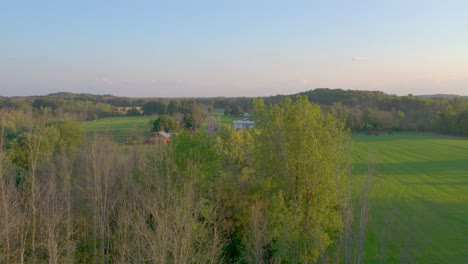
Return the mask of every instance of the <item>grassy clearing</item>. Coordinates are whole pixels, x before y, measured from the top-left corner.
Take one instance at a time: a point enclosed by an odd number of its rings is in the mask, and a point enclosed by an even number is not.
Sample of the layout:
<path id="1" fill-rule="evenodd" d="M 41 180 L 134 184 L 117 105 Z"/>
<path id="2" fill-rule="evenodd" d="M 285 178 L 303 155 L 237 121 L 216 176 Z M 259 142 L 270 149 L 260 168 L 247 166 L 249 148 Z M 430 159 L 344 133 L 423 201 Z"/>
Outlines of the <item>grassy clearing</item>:
<path id="1" fill-rule="evenodd" d="M 227 126 L 231 126 L 233 125 L 233 121 L 242 119 L 245 117 L 239 116 L 228 116 L 224 115 L 224 109 L 222 108 L 217 108 L 213 111 L 212 116 L 213 118 L 220 127 Z"/>
<path id="2" fill-rule="evenodd" d="M 359 191 L 363 185 L 369 159 L 376 161 L 375 174 L 371 180 L 373 187 L 369 197 L 370 207 L 364 251 L 364 263 L 393 263 L 397 262 L 410 263 L 466 263 L 468 259 L 468 140 L 437 137 L 412 133 L 374 136 L 359 134 L 353 135 L 353 163 L 352 178 L 355 201 L 359 204 Z M 355 207 L 355 228 L 358 226 L 359 205 Z"/>
<path id="3" fill-rule="evenodd" d="M 116 117 L 100 119 L 92 121 L 88 121 L 80 122 L 80 126 L 82 130 L 86 133 L 97 133 L 107 135 L 112 138 L 113 141 L 117 142 L 121 142 L 124 138 L 129 137 L 147 137 L 149 131 L 152 127 L 152 123 L 149 123 L 156 118 L 149 116 L 123 116 L 121 117 Z"/>
<path id="4" fill-rule="evenodd" d="M 147 137 L 149 131 L 152 127 L 152 123 L 149 123 L 156 118 L 152 116 L 124 116 L 118 117 L 105 118 L 92 121 L 84 121 L 79 123 L 82 130 L 86 133 L 98 133 L 102 135 L 107 135 L 112 138 L 113 141 L 118 142 L 122 142 L 123 139 L 127 137 L 136 137 L 140 138 Z M 220 127 L 225 126 L 232 126 L 232 121 L 244 118 L 240 116 L 224 116 L 224 109 L 217 108 L 213 111 L 212 116 Z M 200 129 L 206 132 L 208 125 L 206 121 L 201 124 Z"/>

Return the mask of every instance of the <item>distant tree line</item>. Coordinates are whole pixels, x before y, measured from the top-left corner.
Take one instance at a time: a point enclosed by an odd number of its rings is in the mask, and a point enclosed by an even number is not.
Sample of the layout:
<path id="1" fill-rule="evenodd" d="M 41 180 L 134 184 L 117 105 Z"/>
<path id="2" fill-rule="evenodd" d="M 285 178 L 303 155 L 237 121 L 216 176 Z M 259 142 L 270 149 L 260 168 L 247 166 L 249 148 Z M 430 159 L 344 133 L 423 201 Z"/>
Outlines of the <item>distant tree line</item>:
<path id="1" fill-rule="evenodd" d="M 196 100 L 190 99 L 183 100 L 173 99 L 168 102 L 162 100 L 145 102 L 142 107 L 143 113 L 145 115 L 159 115 L 154 124 L 154 130 L 165 130 L 170 127 L 171 131 L 175 126 L 173 123 L 169 124 L 169 115 L 174 115 L 180 125 L 180 126 L 193 131 L 199 128 L 201 124 L 205 121 L 206 115 L 208 111 L 206 107 L 196 102 Z M 168 124 L 166 125 L 160 126 L 163 124 Z"/>
<path id="2" fill-rule="evenodd" d="M 346 127 L 354 131 L 419 131 L 468 136 L 468 98 L 452 96 L 399 96 L 386 94 L 378 91 L 363 91 L 322 88 L 299 93 L 320 106 L 324 113 L 329 113 L 345 123 Z M 131 98 L 102 95 L 58 93 L 40 97 L 0 97 L 0 109 L 19 109 L 45 112 L 55 116 L 68 116 L 76 120 L 91 120 L 120 114 L 115 111 L 115 107 L 142 107 L 143 114 L 148 115 L 156 114 L 161 115 L 165 114 L 174 115 L 181 114 L 186 127 L 197 127 L 204 114 L 211 111 L 215 108 L 223 108 L 226 115 L 240 115 L 245 112 L 251 112 L 253 105 L 253 98 L 245 97 L 228 97 L 182 99 L 150 98 Z M 278 103 L 286 97 L 284 94 L 262 98 L 267 103 Z M 135 108 L 128 109 L 128 115 L 139 115 L 140 111 Z"/>
<path id="3" fill-rule="evenodd" d="M 399 96 L 386 94 L 378 91 L 364 91 L 333 89 L 326 89 L 324 88 L 307 91 L 299 94 L 308 97 L 309 101 L 320 105 L 324 113 L 328 113 L 345 123 L 346 127 L 354 131 L 370 131 L 377 132 L 408 131 L 433 132 L 454 135 L 459 135 L 468 136 L 467 122 L 468 108 L 468 97 L 440 96 L 431 97 L 429 96 Z M 286 96 L 279 96 L 265 97 L 266 102 L 273 103 L 278 102 Z"/>

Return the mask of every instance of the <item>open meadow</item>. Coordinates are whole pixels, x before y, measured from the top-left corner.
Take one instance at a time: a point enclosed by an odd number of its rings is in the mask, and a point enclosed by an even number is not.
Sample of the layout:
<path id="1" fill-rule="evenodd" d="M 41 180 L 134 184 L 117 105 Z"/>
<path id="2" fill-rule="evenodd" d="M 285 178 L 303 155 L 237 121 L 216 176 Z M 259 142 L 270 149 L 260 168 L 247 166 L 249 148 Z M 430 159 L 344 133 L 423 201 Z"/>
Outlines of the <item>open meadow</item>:
<path id="1" fill-rule="evenodd" d="M 92 121 L 85 121 L 79 122 L 80 127 L 83 131 L 83 132 L 88 134 L 97 133 L 101 135 L 107 135 L 113 142 L 121 142 L 126 138 L 131 138 L 135 137 L 142 140 L 144 138 L 149 136 L 149 132 L 152 128 L 155 117 L 151 116 L 123 116 L 121 117 L 112 117 L 94 120 Z M 219 127 L 228 126 L 232 126 L 232 121 L 244 119 L 242 116 L 228 116 L 224 115 L 224 109 L 216 108 L 211 115 Z M 208 123 L 205 121 L 200 125 L 200 130 L 206 131 L 208 127 Z"/>
<path id="2" fill-rule="evenodd" d="M 97 133 L 101 135 L 108 135 L 112 141 L 117 142 L 122 142 L 124 138 L 131 137 L 141 138 L 147 137 L 149 132 L 152 128 L 155 117 L 151 116 L 124 116 L 120 117 L 114 117 L 99 119 L 91 121 L 84 121 L 79 123 L 80 126 L 84 133 Z"/>
<path id="3" fill-rule="evenodd" d="M 468 139 L 454 139 L 411 133 L 401 133 L 401 134 L 373 136 L 358 134 L 353 134 L 353 160 L 352 179 L 355 205 L 354 218 L 355 234 L 358 229 L 360 210 L 358 205 L 361 200 L 361 189 L 365 183 L 370 160 L 374 173 L 370 177 L 369 210 L 364 251 L 364 263 L 467 263 L 468 259 Z"/>
<path id="4" fill-rule="evenodd" d="M 216 108 L 211 114 L 216 123 L 221 127 L 226 126 L 231 126 L 233 125 L 233 121 L 240 120 L 241 120 L 245 117 L 239 116 L 224 115 L 224 109 L 222 108 Z"/>

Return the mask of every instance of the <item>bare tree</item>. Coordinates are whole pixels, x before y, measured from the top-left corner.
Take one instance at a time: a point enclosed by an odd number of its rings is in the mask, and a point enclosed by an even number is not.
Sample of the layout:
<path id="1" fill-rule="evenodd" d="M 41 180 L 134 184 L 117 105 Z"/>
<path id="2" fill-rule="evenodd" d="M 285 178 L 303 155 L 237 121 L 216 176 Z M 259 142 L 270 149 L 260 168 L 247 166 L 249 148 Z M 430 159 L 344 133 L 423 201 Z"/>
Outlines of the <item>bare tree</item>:
<path id="1" fill-rule="evenodd" d="M 130 211 L 133 211 L 134 226 L 135 234 L 133 234 L 138 245 L 134 250 L 139 262 L 168 263 L 220 263 L 222 242 L 219 237 L 215 206 L 208 200 L 201 197 L 198 191 L 194 175 L 197 171 L 196 165 L 188 169 L 192 174 L 183 176 L 179 174 L 174 166 L 171 154 L 159 152 L 159 149 L 151 159 L 148 167 L 141 176 L 141 182 L 133 185 L 135 189 L 135 199 Z"/>
<path id="2" fill-rule="evenodd" d="M 0 248 L 0 263 L 24 263 L 29 228 L 28 201 L 27 188 L 17 188 L 15 185 L 15 174 L 13 170 L 13 165 L 9 162 L 4 149 L 4 132 L 6 120 L 4 115 L 1 121 L 0 132 L 0 193 L 1 197 L 0 208 L 0 244 L 5 245 Z"/>
<path id="3" fill-rule="evenodd" d="M 29 158 L 29 162 L 30 192 L 30 205 L 32 217 L 31 230 L 31 251 L 32 263 L 35 264 L 36 262 L 36 232 L 37 220 L 36 195 L 37 191 L 36 180 L 39 158 L 40 149 L 42 144 L 42 138 L 39 134 L 28 134 L 28 143 L 27 143 Z"/>
<path id="4" fill-rule="evenodd" d="M 71 158 L 69 158 L 63 153 L 58 159 L 58 171 L 60 172 L 62 180 L 62 193 L 66 208 L 66 223 L 65 240 L 64 245 L 66 253 L 63 260 L 64 262 L 69 263 L 73 262 L 73 255 L 74 251 L 75 243 L 73 239 L 74 229 L 72 211 L 72 198 L 71 194 L 72 188 L 72 183 L 71 179 L 72 171 L 72 163 Z"/>
<path id="5" fill-rule="evenodd" d="M 41 212 L 39 215 L 42 230 L 40 238 L 41 243 L 44 247 L 47 253 L 48 261 L 51 264 L 59 263 L 60 248 L 60 240 L 62 223 L 64 222 L 66 213 L 65 208 L 59 189 L 55 172 L 53 172 L 48 174 L 46 179 L 41 182 L 39 190 L 41 198 L 38 204 Z"/>
<path id="6" fill-rule="evenodd" d="M 92 210 L 93 246 L 94 263 L 105 263 L 109 261 L 105 251 L 109 248 L 109 219 L 111 211 L 116 202 L 113 196 L 113 186 L 119 174 L 119 168 L 117 167 L 120 163 L 116 153 L 119 153 L 111 146 L 113 144 L 102 138 L 95 137 L 83 151 L 84 161 L 83 166 L 87 192 L 89 196 Z"/>
<path id="7" fill-rule="evenodd" d="M 250 228 L 247 240 L 248 241 L 247 250 L 249 254 L 246 259 L 249 263 L 265 263 L 266 258 L 265 253 L 266 248 L 268 243 L 268 224 L 266 214 L 266 208 L 265 204 L 261 201 L 256 200 L 252 205 L 251 210 L 251 219 Z"/>
<path id="8" fill-rule="evenodd" d="M 41 240 L 47 255 L 49 263 L 73 263 L 73 251 L 74 243 L 72 237 L 73 231 L 71 209 L 71 196 L 70 191 L 71 187 L 70 180 L 70 174 L 71 174 L 68 157 L 61 155 L 56 159 L 55 166 L 51 166 L 50 171 L 41 179 L 39 188 L 41 199 L 39 203 L 41 211 L 39 215 L 41 222 Z"/>

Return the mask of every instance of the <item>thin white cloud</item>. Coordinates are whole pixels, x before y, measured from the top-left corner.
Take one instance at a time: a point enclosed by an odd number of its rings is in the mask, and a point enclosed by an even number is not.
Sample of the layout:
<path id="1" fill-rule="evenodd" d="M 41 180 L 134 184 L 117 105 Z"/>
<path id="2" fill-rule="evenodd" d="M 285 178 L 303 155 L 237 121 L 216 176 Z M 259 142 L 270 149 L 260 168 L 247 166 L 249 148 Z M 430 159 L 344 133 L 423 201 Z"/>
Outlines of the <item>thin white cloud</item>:
<path id="1" fill-rule="evenodd" d="M 352 62 L 364 62 L 368 61 L 368 57 L 362 56 L 353 56 L 352 58 Z"/>
<path id="2" fill-rule="evenodd" d="M 99 77 L 97 77 L 96 80 L 101 84 L 109 85 L 113 85 L 114 83 L 110 78 L 103 76 Z"/>

